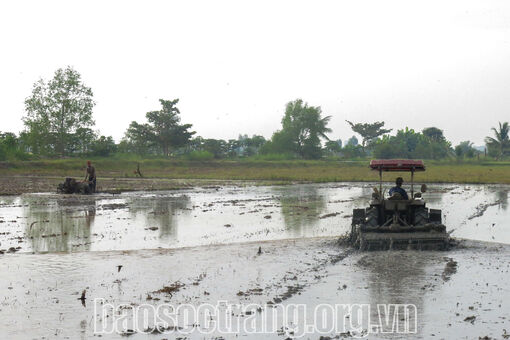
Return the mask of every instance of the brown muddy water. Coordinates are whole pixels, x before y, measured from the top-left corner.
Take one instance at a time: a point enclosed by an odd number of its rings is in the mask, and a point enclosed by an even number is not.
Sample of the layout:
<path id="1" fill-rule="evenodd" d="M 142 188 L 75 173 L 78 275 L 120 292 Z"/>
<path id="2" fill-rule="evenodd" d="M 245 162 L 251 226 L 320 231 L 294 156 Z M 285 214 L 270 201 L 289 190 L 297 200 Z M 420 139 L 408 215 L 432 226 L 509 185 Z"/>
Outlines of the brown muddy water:
<path id="1" fill-rule="evenodd" d="M 461 239 L 460 245 L 447 252 L 396 251 L 363 253 L 351 250 L 337 240 L 349 230 L 352 208 L 366 206 L 371 193 L 371 184 L 341 184 L 335 183 L 264 187 L 215 187 L 159 192 L 134 192 L 117 195 L 65 196 L 53 194 L 27 194 L 15 197 L 0 197 L 0 271 L 0 288 L 3 293 L 0 303 L 0 339 L 238 339 L 286 339 L 298 336 L 285 329 L 263 334 L 252 334 L 245 332 L 204 334 L 199 332 L 130 332 L 129 324 L 120 332 L 105 335 L 94 331 L 101 316 L 93 300 L 100 298 L 111 305 L 156 306 L 163 304 L 198 306 L 205 303 L 216 305 L 220 301 L 251 306 L 249 311 L 233 312 L 235 320 L 262 319 L 267 310 L 257 311 L 258 306 L 305 304 L 310 311 L 306 318 L 314 325 L 312 310 L 322 304 L 366 304 L 372 307 L 368 313 L 375 321 L 377 304 L 413 304 L 416 308 L 416 334 L 385 334 L 370 332 L 367 338 L 475 339 L 479 337 L 504 338 L 510 333 L 510 211 L 508 207 L 509 185 L 430 185 L 425 197 L 431 207 L 443 209 L 443 220 L 454 237 Z M 302 339 L 327 339 L 350 337 L 348 333 L 315 331 L 303 335 Z M 190 321 L 187 326 L 196 330 L 204 325 Z M 84 289 L 87 297 L 83 304 L 79 298 Z"/>

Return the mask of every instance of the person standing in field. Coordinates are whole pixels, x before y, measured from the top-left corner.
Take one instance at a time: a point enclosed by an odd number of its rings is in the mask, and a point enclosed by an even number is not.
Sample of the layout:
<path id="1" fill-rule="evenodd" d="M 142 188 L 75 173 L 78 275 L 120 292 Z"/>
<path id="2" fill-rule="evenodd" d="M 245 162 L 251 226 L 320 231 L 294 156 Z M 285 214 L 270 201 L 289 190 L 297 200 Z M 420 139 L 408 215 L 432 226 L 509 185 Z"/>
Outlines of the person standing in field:
<path id="1" fill-rule="evenodd" d="M 96 189 L 96 177 L 95 168 L 92 166 L 91 161 L 87 161 L 86 175 L 84 181 L 87 181 L 88 178 L 88 182 L 91 193 L 94 193 Z"/>

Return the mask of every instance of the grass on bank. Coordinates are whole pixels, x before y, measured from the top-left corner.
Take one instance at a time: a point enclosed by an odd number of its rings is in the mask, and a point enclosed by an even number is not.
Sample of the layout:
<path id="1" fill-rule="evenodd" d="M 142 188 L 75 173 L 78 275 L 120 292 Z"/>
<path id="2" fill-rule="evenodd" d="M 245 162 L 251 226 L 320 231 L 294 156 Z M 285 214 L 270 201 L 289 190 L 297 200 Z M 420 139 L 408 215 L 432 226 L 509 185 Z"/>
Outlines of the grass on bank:
<path id="1" fill-rule="evenodd" d="M 236 160 L 213 160 L 199 161 L 183 159 L 128 159 L 115 157 L 92 159 L 99 178 L 125 178 L 136 177 L 134 173 L 139 163 L 143 176 L 149 178 L 204 179 L 233 180 L 307 181 L 315 182 L 368 181 L 378 181 L 378 174 L 368 168 L 369 160 L 342 161 L 334 160 L 261 160 L 256 158 Z M 510 183 L 510 162 L 478 161 L 461 162 L 455 161 L 425 161 L 427 171 L 415 175 L 416 182 L 496 183 Z M 66 177 L 67 176 L 79 178 L 85 175 L 86 159 L 71 159 L 59 159 L 24 161 L 0 162 L 0 172 L 1 176 L 26 175 Z M 386 181 L 393 181 L 396 173 L 388 173 L 383 175 Z M 409 180 L 409 174 L 402 173 L 402 178 Z"/>

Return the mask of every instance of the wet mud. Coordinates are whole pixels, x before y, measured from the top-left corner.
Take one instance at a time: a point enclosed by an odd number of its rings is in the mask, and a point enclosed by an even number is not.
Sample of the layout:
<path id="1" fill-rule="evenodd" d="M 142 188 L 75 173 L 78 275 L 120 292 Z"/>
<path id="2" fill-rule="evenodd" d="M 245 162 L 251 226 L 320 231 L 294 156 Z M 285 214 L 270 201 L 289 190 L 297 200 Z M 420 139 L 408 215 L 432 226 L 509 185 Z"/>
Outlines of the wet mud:
<path id="1" fill-rule="evenodd" d="M 109 303 L 135 306 L 164 303 L 197 305 L 219 301 L 266 306 L 304 303 L 311 308 L 327 303 L 355 304 L 364 303 L 374 306 L 384 303 L 414 304 L 417 308 L 418 329 L 415 335 L 378 334 L 368 338 L 471 339 L 480 337 L 503 338 L 510 326 L 508 315 L 510 296 L 510 240 L 508 198 L 510 186 L 431 186 L 425 195 L 431 207 L 443 209 L 443 221 L 459 244 L 448 252 L 393 251 L 364 253 L 353 250 L 338 240 L 349 231 L 352 208 L 367 205 L 371 192 L 371 184 L 352 184 L 343 185 L 313 184 L 289 186 L 258 187 L 217 186 L 161 192 L 131 192 L 118 195 L 64 196 L 53 194 L 29 194 L 0 197 L 0 289 L 4 293 L 0 305 L 0 339 L 97 339 L 93 323 L 95 298 L 102 298 Z M 251 339 L 285 339 L 293 336 L 288 330 L 262 335 L 245 334 L 233 335 L 211 334 L 167 335 L 154 325 L 148 325 L 146 335 L 129 329 L 101 338 L 128 339 L 235 339 L 241 337 Z M 308 334 L 303 339 L 349 338 L 349 332 L 325 334 Z M 255 308 L 234 314 L 234 318 L 262 317 L 263 313 Z"/>

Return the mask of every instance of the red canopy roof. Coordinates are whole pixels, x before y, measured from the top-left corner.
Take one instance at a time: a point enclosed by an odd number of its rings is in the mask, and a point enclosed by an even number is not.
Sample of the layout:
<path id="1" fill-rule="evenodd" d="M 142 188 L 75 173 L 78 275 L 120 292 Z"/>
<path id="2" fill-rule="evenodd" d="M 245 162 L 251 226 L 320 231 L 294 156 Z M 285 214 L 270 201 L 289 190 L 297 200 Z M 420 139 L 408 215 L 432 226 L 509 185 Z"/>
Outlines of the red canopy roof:
<path id="1" fill-rule="evenodd" d="M 370 168 L 374 170 L 391 171 L 409 172 L 413 171 L 425 171 L 425 167 L 423 161 L 419 160 L 393 159 L 395 160 L 372 160 L 370 163 Z"/>

